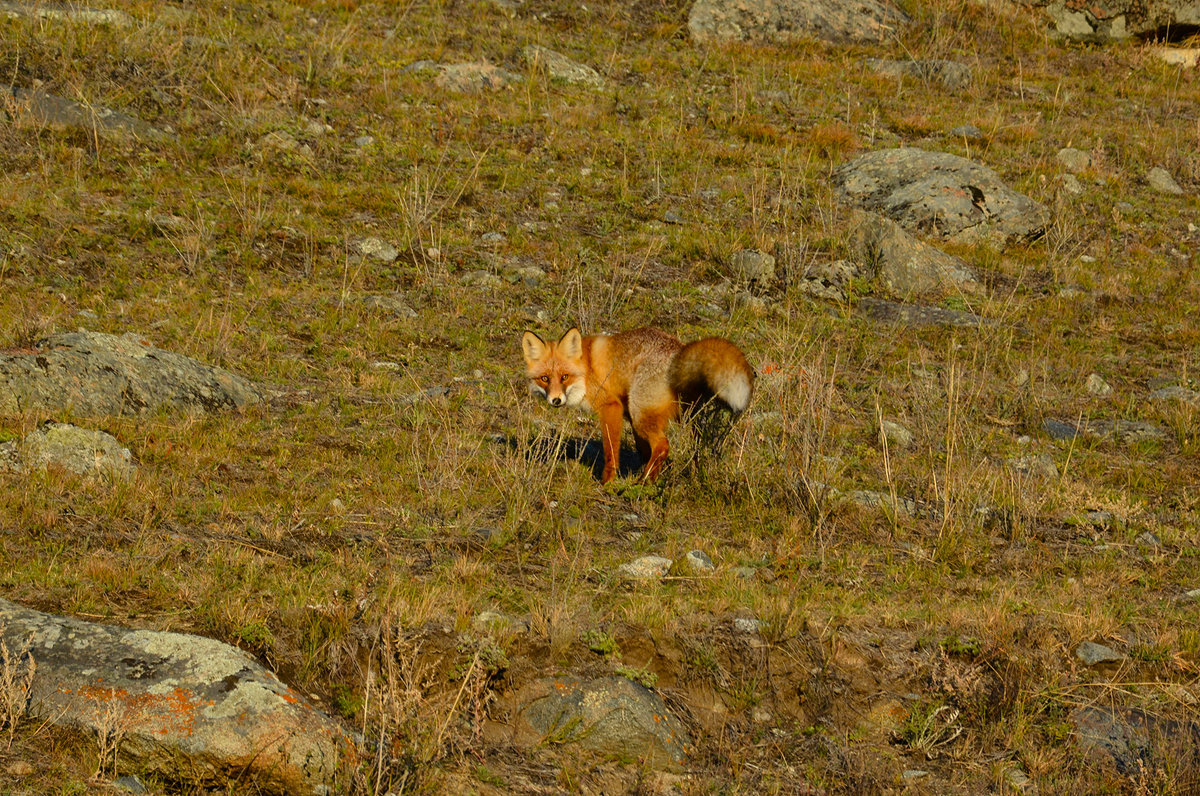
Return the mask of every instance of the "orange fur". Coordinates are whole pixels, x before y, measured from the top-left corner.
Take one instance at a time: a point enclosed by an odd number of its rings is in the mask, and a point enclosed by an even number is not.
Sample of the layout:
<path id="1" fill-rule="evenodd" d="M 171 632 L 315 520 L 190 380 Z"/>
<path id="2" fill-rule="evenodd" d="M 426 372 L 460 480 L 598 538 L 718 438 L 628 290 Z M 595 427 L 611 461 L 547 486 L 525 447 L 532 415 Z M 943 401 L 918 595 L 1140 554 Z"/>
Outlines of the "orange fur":
<path id="1" fill-rule="evenodd" d="M 685 345 L 673 336 L 656 328 L 646 327 L 609 336 L 583 336 L 574 327 L 555 343 L 547 343 L 532 332 L 524 332 L 522 347 L 533 390 L 555 405 L 588 406 L 600 416 L 605 461 L 602 481 L 607 484 L 616 474 L 623 419 L 630 420 L 638 452 L 645 463 L 644 481 L 656 480 L 667 460 L 669 451 L 666 429 L 670 422 L 692 407 L 715 397 L 737 415 L 746 409 L 752 394 L 755 374 L 741 350 L 724 338 L 709 338 Z"/>

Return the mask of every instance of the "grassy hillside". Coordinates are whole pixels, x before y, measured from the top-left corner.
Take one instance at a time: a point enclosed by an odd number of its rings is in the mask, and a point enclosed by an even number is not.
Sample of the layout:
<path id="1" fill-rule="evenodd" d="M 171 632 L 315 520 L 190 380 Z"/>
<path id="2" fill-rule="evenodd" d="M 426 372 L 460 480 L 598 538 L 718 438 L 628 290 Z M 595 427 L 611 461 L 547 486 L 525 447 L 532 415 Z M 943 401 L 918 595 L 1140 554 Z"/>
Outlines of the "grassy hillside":
<path id="1" fill-rule="evenodd" d="M 1051 41 L 1034 13 L 1002 3 L 905 3 L 916 23 L 887 45 L 693 46 L 684 3 L 529 0 L 515 10 L 483 1 L 164 4 L 115 0 L 137 23 L 130 28 L 0 16 L 0 80 L 136 115 L 173 135 L 159 142 L 0 122 L 0 349 L 22 349 L 54 330 L 126 332 L 259 380 L 275 392 L 270 403 L 242 414 L 53 419 L 106 429 L 132 450 L 140 472 L 127 484 L 0 472 L 0 595 L 31 607 L 117 624 L 201 633 L 243 647 L 385 749 L 353 773 L 358 792 L 616 792 L 755 793 L 1002 792 L 1026 776 L 1044 793 L 1177 793 L 1196 778 L 1184 751 L 1168 749 L 1136 773 L 1122 774 L 1079 749 L 1069 715 L 1078 705 L 1134 706 L 1170 720 L 1196 715 L 1200 653 L 1195 590 L 1200 588 L 1200 436 L 1194 404 L 1147 399 L 1159 387 L 1196 388 L 1200 293 L 1200 73 L 1162 64 L 1139 44 L 1076 48 Z M 1054 212 L 1046 236 L 1022 248 L 948 247 L 978 270 L 985 292 L 931 299 L 989 320 L 981 328 L 908 328 L 869 320 L 857 303 L 880 288 L 855 282 L 844 303 L 813 301 L 799 288 L 806 269 L 847 257 L 850 212 L 830 185 L 831 170 L 858 154 L 901 144 L 954 153 L 984 164 Z M 591 333 L 654 323 L 687 339 L 717 333 L 738 341 L 760 373 L 756 398 L 716 461 L 685 467 L 695 449 L 686 429 L 674 429 L 675 465 L 658 489 L 597 484 L 595 418 L 549 408 L 527 395 L 518 341 L 524 328 L 555 336 L 574 323 Z M 488 718 L 505 693 L 541 674 L 620 672 L 651 682 L 691 729 L 697 748 L 685 775 L 660 774 L 553 743 L 523 752 L 489 742 Z M 0 745 L 0 792 L 106 793 L 95 744 L 24 721 Z M 951 58 L 974 69 L 968 89 L 876 75 L 864 58 Z M 421 62 L 489 61 L 520 79 L 473 95 L 443 88 Z M 646 553 L 678 558 L 695 548 L 712 556 L 714 572 L 628 584 L 616 567 Z M 604 89 L 559 84 L 520 56 L 529 43 L 552 48 L 601 72 Z M 1128 442 L 1097 434 L 1056 441 L 1044 420 L 1152 422 L 1164 436 Z M 780 279 L 749 290 L 732 280 L 729 257 L 746 247 L 776 253 Z M 1055 153 L 1068 145 L 1092 154 L 1078 196 L 1063 189 Z M 1104 643 L 1125 656 L 1119 664 L 1090 669 L 1074 653 L 1083 640 Z M 1190 194 L 1159 195 L 1144 182 L 1150 167 L 1165 166 Z M 22 437 L 44 416 L 0 416 L 0 441 Z M 484 610 L 527 620 L 529 629 L 474 630 Z M 381 238 L 399 252 L 391 263 L 359 252 L 363 238 Z M 1027 473 L 1007 462 L 1044 453 L 1058 474 Z M 913 432 L 909 447 L 881 442 L 885 419 Z M 857 489 L 885 494 L 879 509 L 835 497 Z M 1113 387 L 1106 397 L 1085 388 L 1092 372 Z M 739 633 L 733 618 L 760 619 L 759 634 Z M 982 131 L 974 140 L 948 134 L 965 123 Z M 413 313 L 369 300 L 393 297 Z"/>

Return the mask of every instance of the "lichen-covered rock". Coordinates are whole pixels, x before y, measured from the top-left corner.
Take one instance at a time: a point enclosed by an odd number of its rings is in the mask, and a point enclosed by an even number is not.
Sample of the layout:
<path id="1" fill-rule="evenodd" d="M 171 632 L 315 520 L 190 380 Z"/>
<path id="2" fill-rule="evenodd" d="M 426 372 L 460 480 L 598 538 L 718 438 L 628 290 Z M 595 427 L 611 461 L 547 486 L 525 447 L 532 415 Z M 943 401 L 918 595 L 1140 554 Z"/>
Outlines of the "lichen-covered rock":
<path id="1" fill-rule="evenodd" d="M 601 89 L 606 85 L 603 77 L 592 67 L 579 63 L 556 51 L 537 45 L 528 45 L 521 52 L 526 63 L 535 68 L 544 69 L 553 80 L 572 85 L 582 85 L 590 88 Z"/>
<path id="2" fill-rule="evenodd" d="M 32 352 L 0 354 L 0 415 L 24 412 L 73 412 L 80 415 L 132 415 L 162 407 L 205 411 L 243 408 L 263 399 L 257 386 L 226 370 L 204 364 L 185 356 L 156 348 L 136 334 L 115 335 L 83 331 L 56 335 L 38 343 Z"/>
<path id="3" fill-rule="evenodd" d="M 54 466 L 82 476 L 102 476 L 123 480 L 131 478 L 137 469 L 132 462 L 132 453 L 111 435 L 103 431 L 80 428 L 73 425 L 53 422 L 45 424 L 29 434 L 15 450 L 17 470 L 44 470 Z"/>
<path id="4" fill-rule="evenodd" d="M 504 731 L 508 741 L 520 745 L 535 745 L 547 742 L 572 744 L 607 755 L 636 757 L 647 765 L 670 770 L 680 770 L 692 750 L 692 742 L 686 728 L 667 708 L 660 697 L 641 685 L 622 677 L 608 677 L 586 680 L 572 677 L 538 679 L 511 697 L 513 721 Z"/>
<path id="5" fill-rule="evenodd" d="M 759 41 L 773 43 L 785 43 L 801 39 L 815 39 L 832 42 L 874 42 L 886 40 L 909 22 L 909 18 L 894 6 L 874 0 L 757 0 L 751 3 L 740 0 L 697 0 L 690 11 L 688 25 L 692 39 L 698 43 L 721 41 Z"/>
<path id="6" fill-rule="evenodd" d="M 1049 213 L 1044 206 L 1007 187 L 991 169 L 950 153 L 925 151 L 910 146 L 868 153 L 840 166 L 834 173 L 834 180 L 846 198 L 864 209 L 875 211 L 897 222 L 907 230 L 961 243 L 991 242 L 1003 246 L 1041 236 L 1049 221 Z"/>
<path id="7" fill-rule="evenodd" d="M 438 73 L 434 81 L 439 88 L 460 93 L 479 93 L 484 91 L 499 90 L 513 83 L 521 82 L 523 78 L 487 62 L 437 65 Z"/>
<path id="8" fill-rule="evenodd" d="M 1043 7 L 1059 37 L 1074 41 L 1104 43 L 1122 40 L 1131 36 L 1149 36 L 1172 29 L 1179 30 L 1200 24 L 1200 4 L 1192 0 L 1103 0 L 1099 2 L 1083 2 L 1079 0 L 1025 0 L 1030 5 Z"/>
<path id="9" fill-rule="evenodd" d="M 980 286 L 974 274 L 966 263 L 927 244 L 910 235 L 897 223 L 874 213 L 855 211 L 852 215 L 852 228 L 849 245 L 852 256 L 894 296 L 907 297 L 934 292 L 957 293 L 961 291 L 976 292 Z"/>
<path id="10" fill-rule="evenodd" d="M 235 781 L 256 792 L 303 794 L 334 792 L 339 767 L 353 761 L 354 745 L 342 728 L 240 650 L 211 639 L 176 633 L 128 629 L 42 613 L 0 599 L 0 636 L 11 651 L 27 648 L 35 666 L 29 709 L 34 716 L 61 726 L 120 739 L 118 767 L 195 784 Z"/>

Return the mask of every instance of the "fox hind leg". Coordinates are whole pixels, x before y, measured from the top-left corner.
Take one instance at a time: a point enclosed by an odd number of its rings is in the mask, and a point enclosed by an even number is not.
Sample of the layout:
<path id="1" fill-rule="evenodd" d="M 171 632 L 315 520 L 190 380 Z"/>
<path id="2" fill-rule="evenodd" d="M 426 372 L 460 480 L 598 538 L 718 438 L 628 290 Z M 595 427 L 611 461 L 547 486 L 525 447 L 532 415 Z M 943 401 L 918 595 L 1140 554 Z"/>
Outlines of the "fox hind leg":
<path id="1" fill-rule="evenodd" d="M 639 418 L 634 428 L 635 443 L 639 454 L 645 465 L 643 479 L 646 483 L 656 481 L 668 459 L 669 451 L 669 443 L 665 432 L 668 421 L 668 417 L 653 413 L 647 413 Z"/>

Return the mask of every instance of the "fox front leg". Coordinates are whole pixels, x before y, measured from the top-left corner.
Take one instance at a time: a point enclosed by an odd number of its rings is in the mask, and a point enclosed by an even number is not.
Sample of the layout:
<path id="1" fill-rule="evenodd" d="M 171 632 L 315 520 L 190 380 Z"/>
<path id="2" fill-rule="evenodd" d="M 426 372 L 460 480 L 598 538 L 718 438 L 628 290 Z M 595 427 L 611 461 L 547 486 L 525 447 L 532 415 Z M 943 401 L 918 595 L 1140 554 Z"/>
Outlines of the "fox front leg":
<path id="1" fill-rule="evenodd" d="M 620 441 L 624 415 L 622 406 L 618 401 L 597 407 L 600 418 L 605 462 L 601 482 L 606 485 L 616 476 L 619 458 Z"/>

